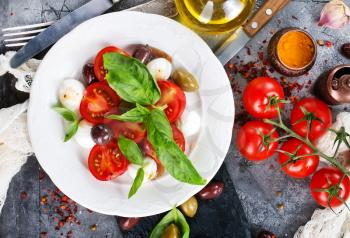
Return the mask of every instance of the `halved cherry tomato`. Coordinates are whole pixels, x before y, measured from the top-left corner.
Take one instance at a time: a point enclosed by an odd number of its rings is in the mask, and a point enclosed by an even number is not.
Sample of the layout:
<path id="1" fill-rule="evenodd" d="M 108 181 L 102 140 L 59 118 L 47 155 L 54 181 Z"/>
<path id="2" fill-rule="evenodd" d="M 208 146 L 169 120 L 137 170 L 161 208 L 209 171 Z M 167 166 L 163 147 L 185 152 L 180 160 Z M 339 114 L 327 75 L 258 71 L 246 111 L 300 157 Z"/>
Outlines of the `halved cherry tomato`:
<path id="1" fill-rule="evenodd" d="M 158 80 L 157 83 L 161 91 L 161 97 L 159 101 L 158 101 L 156 105 L 159 106 L 167 105 L 167 109 L 166 107 L 165 112 L 170 123 L 172 123 L 179 119 L 181 117 L 183 112 L 186 105 L 186 98 L 184 92 L 175 84 L 171 82 L 163 80 Z"/>
<path id="2" fill-rule="evenodd" d="M 307 133 L 308 124 L 306 118 L 307 117 L 313 117 L 316 119 L 311 122 L 311 130 L 309 130 L 309 139 L 312 140 L 319 138 L 321 136 L 330 128 L 332 121 L 331 111 L 327 105 L 327 104 L 316 98 L 306 98 L 301 100 L 296 104 L 291 113 L 291 119 L 292 129 L 298 134 L 305 137 Z M 304 114 L 303 109 L 305 112 Z"/>
<path id="3" fill-rule="evenodd" d="M 183 134 L 175 125 L 171 125 L 173 134 L 173 138 L 176 143 L 182 151 L 185 151 L 185 139 Z M 151 143 L 147 140 L 145 140 L 143 144 L 143 150 L 146 155 L 154 159 L 157 163 L 158 164 L 160 164 L 160 162 Z"/>
<path id="4" fill-rule="evenodd" d="M 296 178 L 304 178 L 310 175 L 315 172 L 318 166 L 319 162 L 319 155 L 309 155 L 315 152 L 307 145 L 299 140 L 295 139 L 290 139 L 281 146 L 280 150 L 291 154 L 288 154 L 280 152 L 278 157 L 278 161 L 281 165 L 285 165 L 282 168 L 283 171 L 290 176 Z"/>
<path id="5" fill-rule="evenodd" d="M 244 105 L 249 114 L 257 118 L 273 118 L 278 116 L 277 111 L 275 106 L 273 100 L 277 103 L 282 110 L 283 104 L 278 102 L 278 100 L 284 100 L 284 94 L 282 86 L 278 82 L 277 80 L 267 77 L 259 77 L 249 82 L 243 93 L 243 99 Z"/>
<path id="6" fill-rule="evenodd" d="M 108 86 L 108 84 L 104 82 L 98 82 L 92 84 L 87 87 L 85 91 L 84 96 L 80 104 L 80 113 L 83 118 L 88 121 L 94 124 L 103 123 L 105 120 L 105 115 L 108 113 L 116 113 L 118 109 L 120 103 L 120 99 L 116 92 Z"/>
<path id="7" fill-rule="evenodd" d="M 260 161 L 264 160 L 273 155 L 276 150 L 278 146 L 278 141 L 274 140 L 279 137 L 278 133 L 277 133 L 272 125 L 259 121 L 250 121 L 242 126 L 238 132 L 236 144 L 238 149 L 242 155 L 244 157 L 249 160 L 254 161 Z"/>
<path id="8" fill-rule="evenodd" d="M 334 208 L 339 206 L 343 204 L 349 198 L 350 192 L 350 180 L 348 176 L 343 176 L 342 171 L 337 168 L 333 167 L 327 167 L 321 169 L 314 174 L 312 178 L 310 183 L 310 187 L 311 193 L 316 202 L 321 206 Z"/>
<path id="9" fill-rule="evenodd" d="M 113 46 L 108 46 L 101 50 L 97 55 L 95 59 L 94 66 L 94 72 L 96 76 L 99 81 L 104 81 L 106 76 L 106 71 L 104 68 L 103 59 L 103 55 L 106 53 L 114 52 L 122 54 L 126 56 L 129 56 L 126 52 L 121 49 L 118 48 Z"/>
<path id="10" fill-rule="evenodd" d="M 95 145 L 90 152 L 88 160 L 88 165 L 89 169 L 93 176 L 99 180 L 105 181 L 110 180 L 119 176 L 123 174 L 127 169 L 128 161 L 123 155 L 120 151 L 116 142 L 112 140 L 109 144 L 101 146 L 102 145 Z"/>
<path id="11" fill-rule="evenodd" d="M 110 124 L 114 134 L 114 137 L 117 138 L 121 135 L 125 137 L 135 141 L 137 143 L 141 142 L 145 137 L 146 135 L 146 131 L 140 123 L 128 122 L 117 121 L 115 120 Z"/>

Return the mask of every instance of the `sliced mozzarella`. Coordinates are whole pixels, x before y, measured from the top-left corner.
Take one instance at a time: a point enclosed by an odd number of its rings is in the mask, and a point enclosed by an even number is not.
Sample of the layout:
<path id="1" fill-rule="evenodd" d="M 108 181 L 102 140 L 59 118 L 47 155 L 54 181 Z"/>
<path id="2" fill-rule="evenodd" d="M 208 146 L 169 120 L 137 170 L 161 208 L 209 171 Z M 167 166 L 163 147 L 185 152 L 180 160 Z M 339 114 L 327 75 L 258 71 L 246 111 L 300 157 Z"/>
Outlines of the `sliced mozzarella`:
<path id="1" fill-rule="evenodd" d="M 75 79 L 65 79 L 61 84 L 59 88 L 59 99 L 63 106 L 75 112 L 78 112 L 79 110 L 80 103 L 83 97 L 84 91 L 85 89 L 83 84 L 79 81 Z"/>
<path id="2" fill-rule="evenodd" d="M 145 181 L 149 181 L 157 177 L 157 166 L 156 162 L 152 159 L 148 157 L 145 157 L 144 162 L 144 179 Z M 141 166 L 133 164 L 129 164 L 128 169 L 129 174 L 134 180 L 135 178 L 138 170 Z"/>
<path id="3" fill-rule="evenodd" d="M 91 130 L 93 125 L 88 122 L 84 120 L 82 120 L 81 122 L 80 120 L 79 126 L 77 132 L 74 137 L 78 144 L 82 147 L 89 149 L 91 149 L 95 144 L 91 136 Z"/>
<path id="4" fill-rule="evenodd" d="M 147 66 L 148 69 L 154 79 L 159 80 L 166 80 L 170 77 L 172 70 L 172 65 L 167 59 L 163 58 L 156 58 L 148 63 Z"/>
<path id="5" fill-rule="evenodd" d="M 198 113 L 196 112 L 191 111 L 184 114 L 182 119 L 181 130 L 186 138 L 187 137 L 197 134 L 199 132 L 201 123 L 201 119 Z"/>

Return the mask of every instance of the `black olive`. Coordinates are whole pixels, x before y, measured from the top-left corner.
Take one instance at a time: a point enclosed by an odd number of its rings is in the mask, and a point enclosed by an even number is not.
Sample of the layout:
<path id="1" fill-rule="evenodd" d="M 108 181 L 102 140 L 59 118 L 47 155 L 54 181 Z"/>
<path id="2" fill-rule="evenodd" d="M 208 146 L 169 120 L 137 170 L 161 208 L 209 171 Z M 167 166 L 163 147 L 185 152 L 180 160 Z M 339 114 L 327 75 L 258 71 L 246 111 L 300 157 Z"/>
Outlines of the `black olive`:
<path id="1" fill-rule="evenodd" d="M 93 83 L 98 82 L 98 81 L 95 75 L 94 70 L 94 65 L 90 63 L 88 63 L 84 65 L 83 70 L 83 77 L 86 84 L 89 85 Z"/>
<path id="2" fill-rule="evenodd" d="M 104 124 L 98 124 L 100 125 L 95 125 L 91 130 L 91 136 L 93 140 L 96 144 L 103 145 L 107 144 L 112 138 L 113 137 L 113 133 L 110 127 Z"/>
<path id="3" fill-rule="evenodd" d="M 147 45 L 139 45 L 134 52 L 133 57 L 139 59 L 142 63 L 146 64 L 150 61 L 151 55 L 151 48 Z"/>

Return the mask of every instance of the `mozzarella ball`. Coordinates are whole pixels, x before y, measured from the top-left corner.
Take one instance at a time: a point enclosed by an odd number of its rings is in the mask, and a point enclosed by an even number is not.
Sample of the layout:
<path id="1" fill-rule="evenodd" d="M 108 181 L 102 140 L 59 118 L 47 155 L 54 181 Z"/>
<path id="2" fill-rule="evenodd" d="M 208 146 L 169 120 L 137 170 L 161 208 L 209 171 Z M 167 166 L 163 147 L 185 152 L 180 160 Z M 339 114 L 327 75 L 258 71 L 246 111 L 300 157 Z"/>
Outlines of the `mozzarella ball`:
<path id="1" fill-rule="evenodd" d="M 85 90 L 84 86 L 80 81 L 73 79 L 65 79 L 61 84 L 59 88 L 59 99 L 62 105 L 67 108 L 74 112 L 78 112 L 79 111 L 80 103 L 83 97 L 84 91 Z"/>
<path id="2" fill-rule="evenodd" d="M 156 58 L 148 63 L 147 66 L 148 69 L 153 78 L 157 80 L 166 80 L 170 77 L 172 70 L 172 65 L 167 59 L 163 58 Z"/>
<path id="3" fill-rule="evenodd" d="M 144 181 L 149 181 L 155 179 L 157 175 L 157 166 L 156 162 L 152 159 L 148 157 L 145 157 L 144 162 Z M 128 169 L 129 174 L 134 180 L 135 178 L 138 170 L 141 166 L 133 164 L 129 164 Z"/>
<path id="4" fill-rule="evenodd" d="M 91 130 L 93 126 L 93 125 L 85 120 L 81 120 L 83 121 L 80 121 L 78 129 L 75 135 L 74 134 L 74 138 L 79 145 L 84 148 L 91 149 L 95 144 L 91 136 Z"/>
<path id="5" fill-rule="evenodd" d="M 183 132 L 184 136 L 185 137 L 189 137 L 196 134 L 200 131 L 201 121 L 201 119 L 198 113 L 190 111 L 191 112 L 185 113 L 183 115 L 181 127 L 181 131 Z"/>

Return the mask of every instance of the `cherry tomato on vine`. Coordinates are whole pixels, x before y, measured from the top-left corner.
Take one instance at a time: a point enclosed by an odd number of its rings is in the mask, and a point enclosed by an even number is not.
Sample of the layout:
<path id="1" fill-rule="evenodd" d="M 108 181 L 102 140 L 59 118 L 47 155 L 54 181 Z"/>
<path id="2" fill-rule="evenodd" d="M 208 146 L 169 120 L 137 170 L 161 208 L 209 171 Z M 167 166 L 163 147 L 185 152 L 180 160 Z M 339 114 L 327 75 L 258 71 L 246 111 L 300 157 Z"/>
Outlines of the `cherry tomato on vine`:
<path id="1" fill-rule="evenodd" d="M 277 100 L 284 100 L 284 93 L 282 87 L 277 80 L 267 77 L 259 77 L 249 82 L 243 93 L 243 102 L 245 107 L 249 114 L 257 118 L 274 118 L 278 116 L 275 103 L 278 103 L 280 109 L 284 108 L 282 103 Z"/>
<path id="2" fill-rule="evenodd" d="M 314 174 L 312 178 L 310 183 L 310 187 L 311 193 L 316 202 L 321 206 L 334 208 L 339 206 L 343 204 L 349 198 L 350 192 L 350 181 L 349 177 L 344 175 L 340 169 L 333 167 L 327 167 L 321 169 Z"/>
<path id="3" fill-rule="evenodd" d="M 163 80 L 158 80 L 157 83 L 161 91 L 161 97 L 159 101 L 158 101 L 156 105 L 159 106 L 167 105 L 167 108 L 164 110 L 167 117 L 170 123 L 174 122 L 180 118 L 184 110 L 186 103 L 186 98 L 184 92 L 175 84 L 169 81 Z"/>
<path id="4" fill-rule="evenodd" d="M 94 71 L 95 75 L 99 81 L 104 81 L 106 76 L 106 71 L 104 68 L 103 59 L 103 55 L 106 53 L 114 52 L 122 54 L 126 56 L 129 56 L 126 52 L 121 49 L 118 48 L 113 46 L 108 46 L 98 52 L 97 56 L 95 58 L 94 67 Z"/>
<path id="5" fill-rule="evenodd" d="M 87 87 L 85 91 L 84 96 L 80 104 L 80 113 L 83 118 L 91 123 L 96 124 L 105 122 L 105 115 L 108 113 L 116 113 L 120 104 L 120 99 L 116 92 L 108 86 L 108 84 L 104 82 L 98 82 L 92 84 Z"/>
<path id="6" fill-rule="evenodd" d="M 274 140 L 279 137 L 277 132 L 272 125 L 259 121 L 250 121 L 242 126 L 239 131 L 236 139 L 237 147 L 240 152 L 242 156 L 249 160 L 254 161 L 260 161 L 264 160 L 273 155 L 276 150 L 278 146 L 278 141 Z"/>
<path id="7" fill-rule="evenodd" d="M 279 152 L 278 161 L 282 166 L 282 170 L 288 175 L 295 178 L 304 178 L 310 175 L 315 172 L 318 166 L 319 162 L 319 155 L 311 155 L 314 151 L 307 145 L 301 141 L 293 138 L 283 143 L 280 150 L 286 153 Z"/>
<path id="8" fill-rule="evenodd" d="M 120 151 L 118 146 L 116 142 L 113 141 L 106 145 L 95 145 L 90 152 L 88 160 L 88 165 L 89 169 L 93 176 L 99 180 L 105 181 L 110 180 L 119 176 L 123 174 L 127 169 L 128 165 L 128 161 L 123 155 Z"/>
<path id="9" fill-rule="evenodd" d="M 327 105 L 327 104 L 316 98 L 306 98 L 299 101 L 294 107 L 291 113 L 291 119 L 292 129 L 298 134 L 305 138 L 308 130 L 308 124 L 307 119 L 312 120 L 311 126 L 311 130 L 309 130 L 309 140 L 315 140 L 321 136 L 330 128 L 332 121 L 331 111 Z"/>

